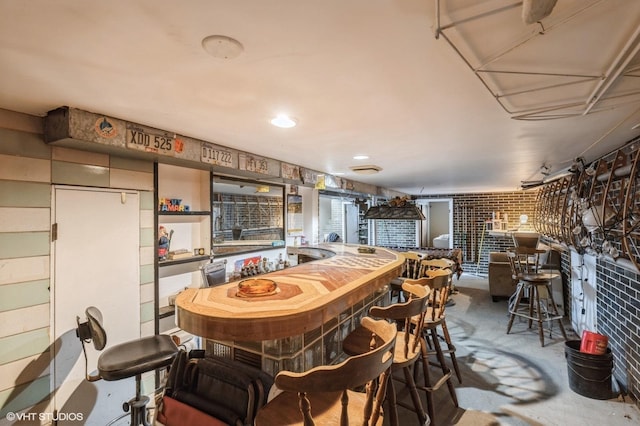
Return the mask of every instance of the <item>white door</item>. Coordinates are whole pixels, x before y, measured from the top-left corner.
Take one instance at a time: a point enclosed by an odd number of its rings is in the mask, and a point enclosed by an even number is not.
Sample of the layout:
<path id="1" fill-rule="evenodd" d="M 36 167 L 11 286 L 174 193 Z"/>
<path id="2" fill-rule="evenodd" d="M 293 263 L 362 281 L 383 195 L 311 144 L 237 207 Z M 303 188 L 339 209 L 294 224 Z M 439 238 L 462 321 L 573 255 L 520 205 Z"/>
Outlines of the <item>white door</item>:
<path id="1" fill-rule="evenodd" d="M 114 382 L 99 381 L 90 383 L 84 380 L 85 366 L 80 343 L 75 334 L 77 316 L 85 321 L 85 308 L 93 305 L 102 311 L 107 337 L 107 348 L 121 342 L 140 337 L 139 239 L 139 195 L 135 192 L 126 192 L 68 187 L 54 187 L 52 217 L 52 222 L 57 224 L 57 238 L 52 244 L 52 288 L 53 360 L 54 409 L 62 413 L 82 413 L 83 424 L 104 424 L 105 420 L 122 413 L 122 402 L 128 400 L 136 392 L 133 380 Z M 90 342 L 87 346 L 89 372 L 95 370 L 98 354 Z"/>
<path id="2" fill-rule="evenodd" d="M 359 220 L 358 213 L 359 211 L 358 207 L 352 204 L 344 204 L 345 210 L 345 235 L 343 239 L 344 243 L 359 244 Z"/>

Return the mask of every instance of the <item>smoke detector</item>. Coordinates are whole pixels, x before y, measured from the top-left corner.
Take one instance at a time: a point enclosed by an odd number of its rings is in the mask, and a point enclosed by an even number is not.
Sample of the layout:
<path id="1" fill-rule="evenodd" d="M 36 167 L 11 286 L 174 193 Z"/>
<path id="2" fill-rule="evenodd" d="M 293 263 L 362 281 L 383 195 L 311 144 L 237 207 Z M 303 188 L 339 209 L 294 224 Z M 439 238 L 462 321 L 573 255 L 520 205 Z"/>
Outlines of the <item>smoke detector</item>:
<path id="1" fill-rule="evenodd" d="M 360 174 L 373 174 L 377 173 L 382 170 L 382 168 L 378 166 L 374 165 L 359 165 L 357 166 L 351 166 L 350 169 L 354 172 Z"/>

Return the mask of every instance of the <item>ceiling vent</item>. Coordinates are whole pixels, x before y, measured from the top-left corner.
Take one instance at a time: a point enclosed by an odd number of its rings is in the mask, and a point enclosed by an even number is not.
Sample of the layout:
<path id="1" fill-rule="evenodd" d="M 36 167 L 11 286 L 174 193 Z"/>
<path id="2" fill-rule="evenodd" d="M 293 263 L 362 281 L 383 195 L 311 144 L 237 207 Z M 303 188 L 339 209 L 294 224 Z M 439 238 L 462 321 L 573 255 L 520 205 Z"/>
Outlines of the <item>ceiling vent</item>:
<path id="1" fill-rule="evenodd" d="M 360 174 L 373 174 L 377 173 L 382 170 L 382 168 L 378 166 L 372 165 L 361 165 L 359 166 L 351 166 L 350 169 L 354 172 Z"/>

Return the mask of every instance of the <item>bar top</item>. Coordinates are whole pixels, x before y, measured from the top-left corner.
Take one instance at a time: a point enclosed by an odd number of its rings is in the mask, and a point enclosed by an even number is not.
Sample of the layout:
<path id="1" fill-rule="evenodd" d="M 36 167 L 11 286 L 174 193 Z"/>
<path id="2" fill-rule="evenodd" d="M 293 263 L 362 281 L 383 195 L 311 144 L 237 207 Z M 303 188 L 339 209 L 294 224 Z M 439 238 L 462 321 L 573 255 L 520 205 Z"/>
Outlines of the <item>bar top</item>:
<path id="1" fill-rule="evenodd" d="M 375 253 L 370 254 L 358 253 L 358 245 L 335 243 L 303 248 L 310 251 L 316 249 L 336 253 L 331 257 L 327 257 L 282 270 L 260 275 L 254 278 L 265 278 L 275 281 L 278 289 L 274 294 L 251 297 L 241 297 L 237 295 L 239 281 L 211 288 L 188 289 L 179 294 L 176 300 L 176 321 L 178 326 L 186 331 L 205 338 L 232 341 L 254 341 L 276 339 L 298 335 L 317 328 L 387 284 L 400 274 L 404 258 L 401 254 L 389 249 L 377 247 Z"/>

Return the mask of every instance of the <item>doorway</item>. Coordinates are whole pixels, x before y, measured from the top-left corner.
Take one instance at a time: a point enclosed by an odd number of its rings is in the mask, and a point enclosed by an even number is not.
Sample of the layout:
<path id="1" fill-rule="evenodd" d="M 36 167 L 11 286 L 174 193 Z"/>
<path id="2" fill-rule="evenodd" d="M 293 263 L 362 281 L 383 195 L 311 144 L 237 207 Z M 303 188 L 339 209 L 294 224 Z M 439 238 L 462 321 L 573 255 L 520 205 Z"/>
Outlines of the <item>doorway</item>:
<path id="1" fill-rule="evenodd" d="M 134 395 L 135 387 L 133 380 L 86 382 L 85 377 L 85 363 L 80 343 L 75 334 L 76 316 L 85 321 L 85 308 L 95 305 L 102 313 L 108 336 L 107 347 L 140 337 L 140 219 L 139 194 L 134 191 L 101 190 L 93 188 L 54 186 L 53 191 L 52 222 L 57 229 L 57 236 L 52 243 L 51 283 L 52 352 L 53 408 L 65 413 L 82 413 L 85 424 L 114 417 L 120 411 L 121 403 Z M 87 349 L 89 372 L 94 371 L 99 354 L 89 342 Z"/>
<path id="2" fill-rule="evenodd" d="M 426 219 L 420 222 L 419 241 L 421 247 L 453 248 L 453 199 L 420 199 L 415 203 L 420 207 Z"/>

